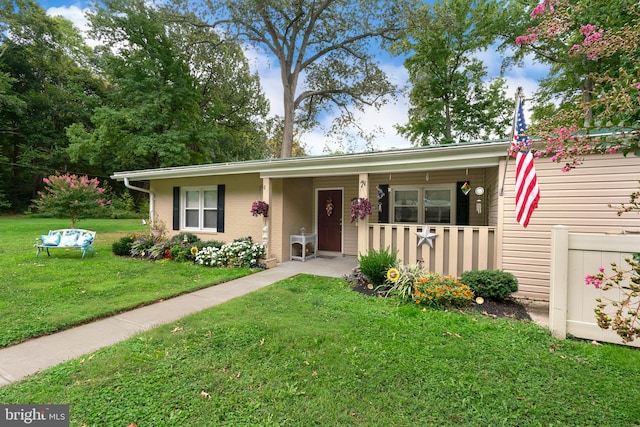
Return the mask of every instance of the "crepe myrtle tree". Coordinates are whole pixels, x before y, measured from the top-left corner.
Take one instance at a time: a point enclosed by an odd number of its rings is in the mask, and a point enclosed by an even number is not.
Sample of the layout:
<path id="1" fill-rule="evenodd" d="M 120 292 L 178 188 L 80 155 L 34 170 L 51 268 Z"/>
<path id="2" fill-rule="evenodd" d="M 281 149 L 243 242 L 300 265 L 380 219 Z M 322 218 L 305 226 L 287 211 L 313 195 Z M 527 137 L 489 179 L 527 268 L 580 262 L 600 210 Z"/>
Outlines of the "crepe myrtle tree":
<path id="1" fill-rule="evenodd" d="M 98 179 L 70 174 L 55 175 L 43 178 L 45 187 L 43 191 L 38 192 L 39 198 L 34 201 L 34 206 L 40 212 L 56 217 L 70 217 L 72 224 L 72 228 L 76 228 L 78 220 L 97 213 L 111 205 L 111 201 L 105 199 L 106 187 L 101 187 Z"/>
<path id="2" fill-rule="evenodd" d="M 640 9 L 636 2 L 611 1 L 593 4 L 584 0 L 544 0 L 530 11 L 532 26 L 514 42 L 550 56 L 552 46 L 554 55 L 565 59 L 557 62 L 581 77 L 580 96 L 573 97 L 552 117 L 542 121 L 531 129 L 544 146 L 538 155 L 548 155 L 554 162 L 564 163 L 563 171 L 567 172 L 581 164 L 585 155 L 595 153 L 617 153 L 640 155 L 640 67 L 637 60 L 640 44 Z M 626 343 L 640 337 L 640 254 L 634 254 L 633 258 L 626 258 L 627 268 L 611 263 L 610 270 L 601 265 L 597 273 L 585 276 L 585 284 L 606 291 L 612 289 L 616 291 L 595 300 L 598 304 L 594 310 L 598 325 L 603 329 L 612 329 Z M 628 203 L 618 207 L 618 215 L 640 211 L 640 192 L 633 192 Z M 591 131 L 602 127 L 613 129 L 612 134 L 604 137 L 590 136 Z M 594 6 L 610 8 L 607 13 L 593 14 Z"/>
<path id="3" fill-rule="evenodd" d="M 538 137 L 541 146 L 536 155 L 550 157 L 553 162 L 564 163 L 563 171 L 567 172 L 581 164 L 585 155 L 595 153 L 618 153 L 640 155 L 640 66 L 637 59 L 640 48 L 640 7 L 633 2 L 615 1 L 594 3 L 583 0 L 544 0 L 529 12 L 529 28 L 514 40 L 520 48 L 552 63 L 552 75 L 544 85 L 556 82 L 556 86 L 574 84 L 566 91 L 571 95 L 563 97 L 560 107 L 550 115 L 534 124 L 529 130 Z M 600 132 L 603 128 L 610 132 Z"/>

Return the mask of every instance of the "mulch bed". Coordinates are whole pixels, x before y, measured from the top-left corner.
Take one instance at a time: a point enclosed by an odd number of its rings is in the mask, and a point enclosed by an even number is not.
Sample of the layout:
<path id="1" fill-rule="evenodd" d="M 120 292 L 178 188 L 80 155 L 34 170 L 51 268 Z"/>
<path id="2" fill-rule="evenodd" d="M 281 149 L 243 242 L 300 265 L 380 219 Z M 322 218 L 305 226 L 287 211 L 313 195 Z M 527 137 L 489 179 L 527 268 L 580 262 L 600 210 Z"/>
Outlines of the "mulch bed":
<path id="1" fill-rule="evenodd" d="M 507 299 L 502 301 L 494 300 L 485 300 L 483 304 L 472 303 L 469 309 L 472 312 L 477 312 L 488 317 L 495 318 L 511 318 L 517 320 L 532 320 L 524 305 L 512 299 Z M 377 295 L 374 289 L 369 289 L 365 286 L 352 286 L 352 290 L 366 295 L 373 296 Z"/>

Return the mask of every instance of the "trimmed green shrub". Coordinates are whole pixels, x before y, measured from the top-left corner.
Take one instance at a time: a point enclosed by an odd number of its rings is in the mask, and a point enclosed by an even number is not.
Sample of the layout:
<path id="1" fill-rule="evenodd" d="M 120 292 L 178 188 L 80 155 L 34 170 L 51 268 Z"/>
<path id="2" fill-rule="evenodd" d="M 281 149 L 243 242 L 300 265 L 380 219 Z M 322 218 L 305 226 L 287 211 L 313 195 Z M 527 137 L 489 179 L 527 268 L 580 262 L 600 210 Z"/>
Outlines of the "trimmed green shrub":
<path id="1" fill-rule="evenodd" d="M 462 283 L 466 284 L 474 292 L 475 296 L 499 300 L 503 300 L 509 297 L 510 295 L 518 290 L 518 282 L 516 278 L 513 274 L 499 270 L 478 270 L 476 271 L 469 271 L 463 272 L 460 279 Z"/>
<path id="2" fill-rule="evenodd" d="M 388 290 L 392 285 L 386 283 L 386 275 L 388 270 L 397 264 L 397 250 L 390 250 L 388 247 L 379 251 L 372 249 L 365 255 L 360 255 L 358 258 L 359 269 L 369 280 L 372 285 L 378 290 Z"/>
<path id="3" fill-rule="evenodd" d="M 125 236 L 119 240 L 112 243 L 112 251 L 115 255 L 120 256 L 131 256 L 131 247 L 134 240 L 133 236 Z"/>
<path id="4" fill-rule="evenodd" d="M 191 261 L 192 263 L 195 259 L 195 255 L 191 251 L 193 246 L 188 244 L 184 245 L 185 244 L 178 244 L 180 245 L 175 245 L 170 248 L 170 254 L 173 259 L 178 262 L 186 262 Z"/>

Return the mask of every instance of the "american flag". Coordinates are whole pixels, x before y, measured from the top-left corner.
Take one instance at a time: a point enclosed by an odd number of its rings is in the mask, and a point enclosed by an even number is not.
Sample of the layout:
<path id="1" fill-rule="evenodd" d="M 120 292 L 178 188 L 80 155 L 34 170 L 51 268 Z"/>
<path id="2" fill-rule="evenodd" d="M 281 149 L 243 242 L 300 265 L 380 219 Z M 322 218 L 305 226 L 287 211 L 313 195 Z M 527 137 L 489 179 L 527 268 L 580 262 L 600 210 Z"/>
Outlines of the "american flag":
<path id="1" fill-rule="evenodd" d="M 525 134 L 527 129 L 524 116 L 522 103 L 519 99 L 516 120 L 516 124 L 513 139 L 513 144 L 517 146 L 516 165 L 516 219 L 525 229 L 528 225 L 533 211 L 537 208 L 540 197 L 533 156 L 530 150 L 530 143 Z"/>

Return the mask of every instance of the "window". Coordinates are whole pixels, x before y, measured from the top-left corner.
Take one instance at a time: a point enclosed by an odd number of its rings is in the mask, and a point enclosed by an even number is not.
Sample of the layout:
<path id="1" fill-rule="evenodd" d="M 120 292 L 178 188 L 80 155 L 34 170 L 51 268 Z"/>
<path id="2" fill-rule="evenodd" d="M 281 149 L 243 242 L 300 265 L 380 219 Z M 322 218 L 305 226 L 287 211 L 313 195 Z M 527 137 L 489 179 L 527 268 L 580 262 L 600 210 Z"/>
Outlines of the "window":
<path id="1" fill-rule="evenodd" d="M 182 188 L 181 203 L 183 215 L 181 215 L 183 221 L 180 228 L 195 230 L 218 231 L 218 186 L 197 188 Z"/>
<path id="2" fill-rule="evenodd" d="M 427 223 L 449 224 L 453 222 L 451 213 L 452 211 L 452 191 L 449 189 L 424 189 L 424 222 Z"/>
<path id="3" fill-rule="evenodd" d="M 450 224 L 455 223 L 455 187 L 452 183 L 451 185 L 433 185 L 425 187 L 399 187 L 393 188 L 392 194 L 393 212 L 393 222 L 404 223 Z"/>

